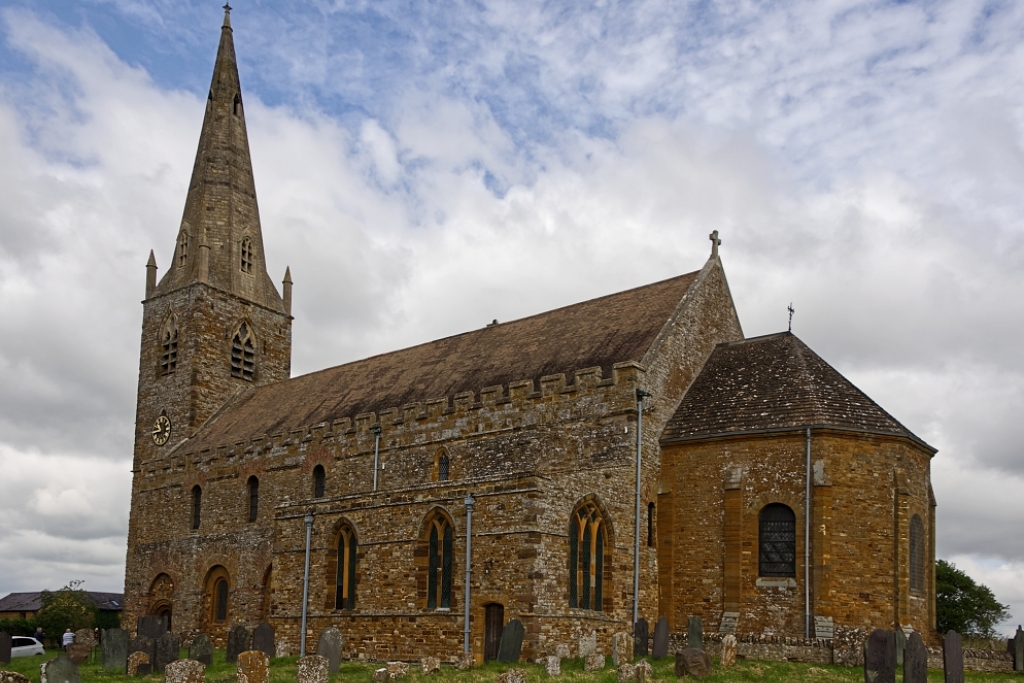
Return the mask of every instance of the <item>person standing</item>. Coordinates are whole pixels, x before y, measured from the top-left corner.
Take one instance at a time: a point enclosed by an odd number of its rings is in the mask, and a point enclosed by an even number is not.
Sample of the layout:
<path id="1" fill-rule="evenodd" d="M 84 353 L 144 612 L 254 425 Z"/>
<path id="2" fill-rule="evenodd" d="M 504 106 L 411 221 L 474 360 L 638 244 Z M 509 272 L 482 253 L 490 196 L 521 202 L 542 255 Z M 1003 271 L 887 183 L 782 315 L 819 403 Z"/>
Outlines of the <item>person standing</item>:
<path id="1" fill-rule="evenodd" d="M 44 637 L 45 637 L 44 633 L 41 626 L 37 626 L 33 636 L 39 643 L 45 647 Z"/>
<path id="2" fill-rule="evenodd" d="M 69 645 L 74 644 L 74 634 L 70 628 L 67 628 L 65 632 L 62 637 L 62 645 L 65 651 L 67 651 Z"/>

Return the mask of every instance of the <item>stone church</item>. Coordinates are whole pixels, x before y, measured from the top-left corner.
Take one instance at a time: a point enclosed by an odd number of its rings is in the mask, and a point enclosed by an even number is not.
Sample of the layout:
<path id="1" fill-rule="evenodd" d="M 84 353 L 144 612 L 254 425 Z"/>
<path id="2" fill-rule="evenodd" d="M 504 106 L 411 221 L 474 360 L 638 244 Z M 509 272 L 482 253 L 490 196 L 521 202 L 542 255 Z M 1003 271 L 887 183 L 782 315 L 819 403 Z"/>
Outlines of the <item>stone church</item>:
<path id="1" fill-rule="evenodd" d="M 699 614 L 707 630 L 815 637 L 815 626 L 892 628 L 896 623 L 928 633 L 934 626 L 935 503 L 930 484 L 931 449 L 789 332 L 744 339 L 714 235 L 711 256 L 698 270 L 653 284 L 297 377 L 290 377 L 292 282 L 286 270 L 280 292 L 268 274 L 230 23 L 226 12 L 194 167 L 171 262 L 159 282 L 153 253 L 147 263 L 125 588 L 125 624 L 147 614 L 168 615 L 175 633 L 203 630 L 222 644 L 231 626 L 269 621 L 277 630 L 280 652 L 298 653 L 303 617 L 310 639 L 331 624 L 344 632 L 346 657 L 371 659 L 458 658 L 466 645 L 479 660 L 494 658 L 502 625 L 517 617 L 525 627 L 523 657 L 533 658 L 591 632 L 608 653 L 612 634 L 631 630 L 635 619 L 666 617 L 675 632 Z"/>

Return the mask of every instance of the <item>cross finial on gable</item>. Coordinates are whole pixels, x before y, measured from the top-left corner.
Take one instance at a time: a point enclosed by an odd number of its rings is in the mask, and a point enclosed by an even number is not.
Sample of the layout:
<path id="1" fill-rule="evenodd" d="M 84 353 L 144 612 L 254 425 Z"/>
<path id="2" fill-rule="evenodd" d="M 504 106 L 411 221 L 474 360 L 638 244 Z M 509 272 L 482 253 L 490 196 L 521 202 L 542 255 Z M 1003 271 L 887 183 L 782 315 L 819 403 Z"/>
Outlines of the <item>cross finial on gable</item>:
<path id="1" fill-rule="evenodd" d="M 792 321 L 793 315 L 795 311 L 791 302 L 787 308 L 789 315 L 789 325 L 788 329 L 791 333 L 792 329 Z"/>
<path id="2" fill-rule="evenodd" d="M 714 258 L 718 256 L 718 248 L 722 241 L 718 237 L 719 231 L 715 230 L 708 236 L 712 243 L 712 250 L 711 257 Z"/>
<path id="3" fill-rule="evenodd" d="M 224 21 L 222 27 L 225 28 L 230 28 L 231 24 L 230 23 L 230 16 L 231 6 L 227 3 L 223 6 L 224 12 L 225 10 Z"/>

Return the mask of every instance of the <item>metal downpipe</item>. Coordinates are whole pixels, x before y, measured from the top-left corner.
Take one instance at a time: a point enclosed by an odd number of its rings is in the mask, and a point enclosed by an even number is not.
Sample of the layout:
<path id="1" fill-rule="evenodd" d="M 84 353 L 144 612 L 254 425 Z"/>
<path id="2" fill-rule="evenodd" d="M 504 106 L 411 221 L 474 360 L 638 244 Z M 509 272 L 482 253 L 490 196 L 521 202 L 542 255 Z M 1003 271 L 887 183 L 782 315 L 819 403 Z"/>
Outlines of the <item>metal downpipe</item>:
<path id="1" fill-rule="evenodd" d="M 469 495 L 463 500 L 466 507 L 466 547 L 465 568 L 464 609 L 464 626 L 463 633 L 464 637 L 463 650 L 467 655 L 470 651 L 470 614 L 471 588 L 470 584 L 471 578 L 472 534 L 472 522 L 473 508 L 475 501 L 472 495 Z"/>
<path id="2" fill-rule="evenodd" d="M 812 509 L 811 505 L 812 485 L 811 444 L 811 430 L 809 426 L 806 430 L 806 477 L 805 500 L 804 578 L 805 588 L 805 639 L 811 639 L 811 620 L 810 559 L 810 530 L 812 523 Z"/>
<path id="3" fill-rule="evenodd" d="M 307 513 L 304 518 L 306 527 L 305 548 L 305 562 L 303 584 L 303 592 L 301 622 L 300 649 L 300 656 L 306 656 L 306 636 L 307 612 L 309 581 L 310 559 L 311 529 L 314 518 L 311 513 Z"/>

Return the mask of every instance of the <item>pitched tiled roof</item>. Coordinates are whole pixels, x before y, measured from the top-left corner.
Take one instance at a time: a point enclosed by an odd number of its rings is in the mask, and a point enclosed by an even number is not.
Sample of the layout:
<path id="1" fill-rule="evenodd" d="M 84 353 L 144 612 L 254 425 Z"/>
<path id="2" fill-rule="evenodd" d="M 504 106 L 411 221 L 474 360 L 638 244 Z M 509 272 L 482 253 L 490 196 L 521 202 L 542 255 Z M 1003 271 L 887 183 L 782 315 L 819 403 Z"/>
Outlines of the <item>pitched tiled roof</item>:
<path id="1" fill-rule="evenodd" d="M 41 592 L 21 592 L 11 593 L 0 600 L 0 612 L 26 612 L 39 610 L 43 606 L 40 597 Z M 85 593 L 98 609 L 116 611 L 122 610 L 123 593 L 110 593 L 89 591 Z"/>
<path id="2" fill-rule="evenodd" d="M 600 366 L 604 377 L 609 377 L 613 363 L 641 360 L 697 278 L 699 271 L 529 317 L 496 325 L 260 387 L 239 397 L 181 447 L 191 452 L 245 440 L 258 435 L 270 435 L 357 415 L 453 395 L 564 372 L 571 383 L 574 370 Z"/>
<path id="3" fill-rule="evenodd" d="M 816 354 L 792 333 L 786 332 L 767 336 L 720 344 L 715 349 L 663 432 L 662 442 L 705 436 L 812 426 L 823 426 L 907 437 L 927 447 L 924 443 Z"/>

